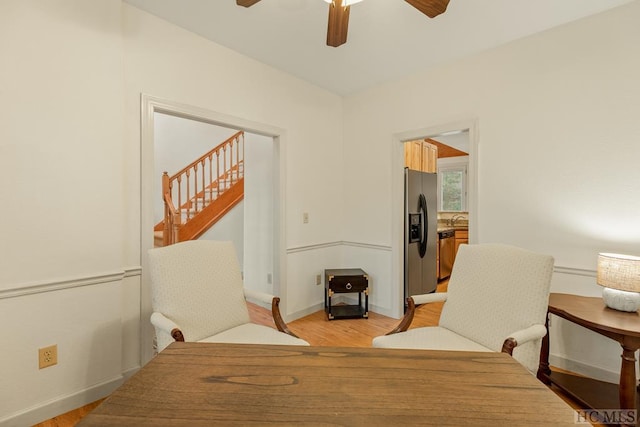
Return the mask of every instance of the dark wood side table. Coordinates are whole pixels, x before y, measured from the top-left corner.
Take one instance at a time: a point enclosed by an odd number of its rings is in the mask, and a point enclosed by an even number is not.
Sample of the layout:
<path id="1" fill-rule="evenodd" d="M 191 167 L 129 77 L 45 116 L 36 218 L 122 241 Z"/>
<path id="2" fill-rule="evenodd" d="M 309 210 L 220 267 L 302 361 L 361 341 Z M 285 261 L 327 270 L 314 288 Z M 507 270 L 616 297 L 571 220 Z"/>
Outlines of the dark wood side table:
<path id="1" fill-rule="evenodd" d="M 353 269 L 329 269 L 325 270 L 325 310 L 328 320 L 338 319 L 361 318 L 368 318 L 369 277 L 364 270 L 358 268 Z M 332 296 L 337 293 L 358 293 L 358 304 L 344 305 L 332 305 Z M 362 303 L 362 297 L 364 293 L 364 306 Z"/>
<path id="2" fill-rule="evenodd" d="M 640 312 L 630 313 L 618 311 L 606 307 L 601 297 L 586 297 L 568 294 L 550 293 L 547 320 L 547 331 L 549 314 L 553 314 L 619 342 L 622 348 L 622 357 L 620 377 L 620 381 L 618 385 L 566 373 L 552 372 L 549 367 L 549 333 L 543 338 L 540 361 L 537 377 L 547 385 L 553 384 L 567 393 L 587 409 L 636 409 L 640 408 L 636 391 L 635 353 L 640 347 Z"/>

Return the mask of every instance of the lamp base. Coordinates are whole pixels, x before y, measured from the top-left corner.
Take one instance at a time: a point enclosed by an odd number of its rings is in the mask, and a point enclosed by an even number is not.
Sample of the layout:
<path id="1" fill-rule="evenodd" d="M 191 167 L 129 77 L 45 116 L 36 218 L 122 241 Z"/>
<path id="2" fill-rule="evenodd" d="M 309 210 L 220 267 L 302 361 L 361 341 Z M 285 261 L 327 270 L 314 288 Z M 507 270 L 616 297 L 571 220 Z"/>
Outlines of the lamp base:
<path id="1" fill-rule="evenodd" d="M 631 312 L 637 311 L 640 307 L 640 293 L 624 291 L 605 287 L 604 286 L 602 296 L 607 307 L 620 311 Z"/>

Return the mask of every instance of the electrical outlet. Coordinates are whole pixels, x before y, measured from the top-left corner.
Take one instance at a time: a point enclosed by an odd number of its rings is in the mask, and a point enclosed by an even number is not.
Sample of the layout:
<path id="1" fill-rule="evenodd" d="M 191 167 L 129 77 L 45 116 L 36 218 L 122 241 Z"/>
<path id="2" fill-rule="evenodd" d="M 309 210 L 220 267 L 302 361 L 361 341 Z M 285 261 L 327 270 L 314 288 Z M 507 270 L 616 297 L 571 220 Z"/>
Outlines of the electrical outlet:
<path id="1" fill-rule="evenodd" d="M 53 345 L 51 346 L 38 349 L 39 359 L 39 369 L 41 369 L 58 364 L 57 349 L 57 345 Z"/>
<path id="2" fill-rule="evenodd" d="M 322 275 L 318 274 L 316 276 L 316 285 L 321 285 L 321 276 Z"/>
<path id="3" fill-rule="evenodd" d="M 303 223 L 306 224 L 309 222 L 309 214 L 306 212 L 304 212 L 303 215 Z"/>
<path id="4" fill-rule="evenodd" d="M 269 273 L 267 275 L 267 284 L 272 284 L 272 275 L 273 274 Z"/>

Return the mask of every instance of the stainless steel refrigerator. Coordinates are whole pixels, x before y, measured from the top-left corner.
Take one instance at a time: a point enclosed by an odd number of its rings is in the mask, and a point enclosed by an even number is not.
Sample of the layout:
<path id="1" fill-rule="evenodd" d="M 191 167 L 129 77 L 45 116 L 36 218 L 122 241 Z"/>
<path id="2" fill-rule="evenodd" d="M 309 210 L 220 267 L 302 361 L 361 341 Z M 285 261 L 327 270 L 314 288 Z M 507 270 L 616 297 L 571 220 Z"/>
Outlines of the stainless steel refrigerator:
<path id="1" fill-rule="evenodd" d="M 408 296 L 433 292 L 436 290 L 437 282 L 436 254 L 437 236 L 437 174 L 417 171 L 405 168 L 405 214 L 404 219 L 405 223 L 404 248 L 404 289 L 405 301 Z"/>

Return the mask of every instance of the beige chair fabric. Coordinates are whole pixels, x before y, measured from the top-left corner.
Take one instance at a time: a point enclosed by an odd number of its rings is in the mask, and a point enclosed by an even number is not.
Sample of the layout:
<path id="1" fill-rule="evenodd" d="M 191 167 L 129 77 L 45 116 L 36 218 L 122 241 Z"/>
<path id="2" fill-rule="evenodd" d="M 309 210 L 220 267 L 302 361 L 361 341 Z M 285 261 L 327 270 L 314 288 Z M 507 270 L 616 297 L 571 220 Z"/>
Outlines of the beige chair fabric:
<path id="1" fill-rule="evenodd" d="M 151 319 L 156 331 L 157 349 L 161 351 L 174 340 L 170 334 L 173 327 L 177 327 L 182 331 L 185 341 L 218 341 L 215 337 L 223 333 L 224 342 L 270 344 L 309 345 L 306 341 L 265 326 L 251 324 L 239 266 L 232 242 L 226 242 L 206 240 L 194 240 L 149 250 L 149 273 L 151 281 L 153 315 Z"/>
<path id="2" fill-rule="evenodd" d="M 449 282 L 447 293 L 416 297 L 417 304 L 430 299 L 446 299 L 438 326 L 409 329 L 405 332 L 373 338 L 373 347 L 482 351 L 501 351 L 505 338 L 516 338 L 518 344 L 512 356 L 532 372 L 537 369 L 541 340 L 546 332 L 544 325 L 547 311 L 550 285 L 554 262 L 551 256 L 535 253 L 511 246 L 496 244 L 460 245 Z"/>

